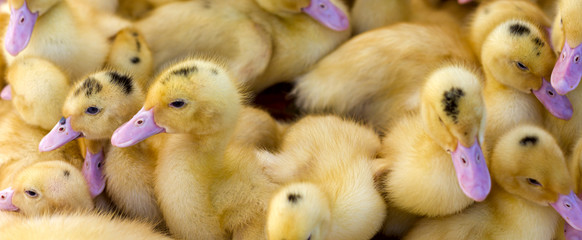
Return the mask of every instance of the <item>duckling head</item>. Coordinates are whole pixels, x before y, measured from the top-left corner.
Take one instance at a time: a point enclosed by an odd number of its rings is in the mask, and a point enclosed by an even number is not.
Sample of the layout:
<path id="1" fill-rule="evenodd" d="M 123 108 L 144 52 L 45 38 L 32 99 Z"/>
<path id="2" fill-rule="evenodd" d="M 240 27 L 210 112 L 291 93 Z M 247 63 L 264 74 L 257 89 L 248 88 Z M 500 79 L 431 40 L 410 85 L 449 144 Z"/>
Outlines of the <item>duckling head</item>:
<path id="1" fill-rule="evenodd" d="M 494 148 L 490 161 L 493 179 L 506 191 L 543 206 L 552 206 L 571 225 L 578 230 L 582 227 L 582 203 L 573 192 L 574 186 L 574 181 L 569 172 L 562 151 L 551 134 L 536 126 L 523 125 L 513 129 L 501 137 Z"/>
<path id="2" fill-rule="evenodd" d="M 477 201 L 481 201 L 485 199 L 491 189 L 491 182 L 487 166 L 480 145 L 482 141 L 485 123 L 485 107 L 482 92 L 481 78 L 473 72 L 462 66 L 449 65 L 441 68 L 433 72 L 427 80 L 421 94 L 421 115 L 426 133 L 447 152 L 451 153 L 460 187 L 467 196 Z"/>
<path id="3" fill-rule="evenodd" d="M 62 161 L 48 161 L 34 164 L 20 172 L 14 179 L 13 186 L 0 192 L 0 209 L 10 211 L 18 211 L 26 216 L 49 214 L 56 212 L 83 210 L 88 210 L 93 208 L 93 203 L 88 190 L 87 184 L 79 170 L 67 163 Z"/>
<path id="4" fill-rule="evenodd" d="M 298 14 L 302 12 L 308 15 L 325 26 L 336 31 L 343 31 L 349 29 L 349 18 L 347 14 L 348 10 L 343 2 L 336 0 L 256 0 L 257 3 L 264 9 L 274 14 L 283 16 L 293 14 Z"/>
<path id="5" fill-rule="evenodd" d="M 46 130 L 50 130 L 55 122 L 59 120 L 61 113 L 61 109 L 65 101 L 66 95 L 70 88 L 70 81 L 66 74 L 51 62 L 41 58 L 27 56 L 15 60 L 12 65 L 8 68 L 6 78 L 10 84 L 6 87 L 11 92 L 12 102 L 17 112 L 25 123 L 35 126 L 38 126 Z"/>
<path id="6" fill-rule="evenodd" d="M 34 27 L 39 16 L 43 15 L 45 13 L 51 8 L 63 0 L 8 0 L 11 12 L 8 26 L 6 30 L 4 41 L 5 47 L 8 52 L 15 57 L 17 55 L 26 48 L 31 38 Z"/>
<path id="7" fill-rule="evenodd" d="M 241 103 L 242 99 L 238 87 L 230 75 L 223 66 L 214 62 L 200 59 L 189 59 L 169 67 L 160 74 L 150 88 L 148 92 L 144 106 L 130 121 L 124 124 L 116 130 L 111 140 L 113 146 L 124 147 L 131 146 L 148 137 L 161 132 L 174 133 L 186 133 L 195 135 L 206 136 L 226 131 L 225 126 L 234 126 L 242 107 Z"/>
<path id="8" fill-rule="evenodd" d="M 119 69 L 127 72 L 134 73 L 136 79 L 136 83 L 141 83 L 141 87 L 145 89 L 149 85 L 148 81 L 153 73 L 153 59 L 151 51 L 146 42 L 144 37 L 137 30 L 130 27 L 131 28 L 126 28 L 117 33 L 112 43 L 107 60 L 107 65 L 114 69 Z"/>
<path id="9" fill-rule="evenodd" d="M 555 116 L 562 119 L 570 119 L 573 112 L 572 106 L 567 97 L 561 96 L 553 88 L 545 79 L 550 76 L 555 60 L 555 55 L 549 43 L 548 38 L 541 28 L 529 22 L 520 20 L 510 20 L 501 24 L 493 30 L 486 40 L 482 49 L 482 61 L 485 71 L 492 75 L 496 80 L 504 85 L 525 93 L 534 93 L 540 102 Z"/>
<path id="10" fill-rule="evenodd" d="M 71 89 L 62 109 L 63 116 L 47 135 L 42 139 L 39 145 L 39 151 L 51 151 L 79 137 L 85 137 L 89 139 L 107 139 L 112 135 L 116 128 L 126 121 L 131 118 L 131 114 L 139 109 L 145 97 L 141 89 L 135 85 L 132 76 L 112 70 L 104 70 L 90 75 L 82 81 L 79 82 Z"/>
<path id="11" fill-rule="evenodd" d="M 271 198 L 267 218 L 267 235 L 269 240 L 315 240 L 326 239 L 330 226 L 331 216 L 329 203 L 327 198 L 316 185 L 308 183 L 295 183 L 284 188 Z"/>
<path id="12" fill-rule="evenodd" d="M 559 11 L 560 19 L 565 40 L 560 54 L 553 70 L 551 77 L 552 86 L 556 89 L 558 93 L 563 95 L 575 89 L 579 84 L 582 77 L 582 29 L 580 26 L 580 22 L 582 22 L 582 16 L 579 15 L 582 10 L 582 5 L 581 1 L 571 0 L 560 1 Z"/>

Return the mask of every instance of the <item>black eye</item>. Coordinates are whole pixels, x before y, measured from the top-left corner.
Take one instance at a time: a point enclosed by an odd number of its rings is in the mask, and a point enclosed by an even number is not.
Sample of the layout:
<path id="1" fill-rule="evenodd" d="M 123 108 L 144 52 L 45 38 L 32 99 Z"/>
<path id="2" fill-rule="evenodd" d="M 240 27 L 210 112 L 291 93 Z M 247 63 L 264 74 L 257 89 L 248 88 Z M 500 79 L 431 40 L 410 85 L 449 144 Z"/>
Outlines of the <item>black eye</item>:
<path id="1" fill-rule="evenodd" d="M 103 163 L 102 162 L 99 162 L 97 166 L 99 170 L 100 168 L 101 170 Z"/>
<path id="2" fill-rule="evenodd" d="M 182 108 L 185 104 L 184 100 L 178 100 L 174 101 L 169 104 L 171 107 L 178 108 Z"/>
<path id="3" fill-rule="evenodd" d="M 100 109 L 96 107 L 92 106 L 90 107 L 88 107 L 85 112 L 88 114 L 94 115 L 100 112 Z"/>
<path id="4" fill-rule="evenodd" d="M 542 186 L 542 184 L 538 181 L 536 179 L 528 178 L 526 179 L 529 184 L 537 186 Z"/>
<path id="5" fill-rule="evenodd" d="M 527 71 L 529 70 L 528 67 L 526 67 L 523 63 L 519 62 L 516 62 L 516 66 L 521 70 L 523 71 Z"/>
<path id="6" fill-rule="evenodd" d="M 32 198 L 34 198 L 38 197 L 38 196 L 37 192 L 36 192 L 32 190 L 27 190 L 26 189 L 25 194 Z"/>

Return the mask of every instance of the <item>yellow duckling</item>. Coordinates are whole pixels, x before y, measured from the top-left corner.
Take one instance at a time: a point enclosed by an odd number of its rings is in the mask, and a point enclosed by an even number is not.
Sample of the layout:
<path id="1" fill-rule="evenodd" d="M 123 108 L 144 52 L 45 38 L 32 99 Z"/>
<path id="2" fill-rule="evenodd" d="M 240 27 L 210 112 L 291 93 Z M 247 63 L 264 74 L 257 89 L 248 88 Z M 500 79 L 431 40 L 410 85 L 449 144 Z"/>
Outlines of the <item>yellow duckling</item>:
<path id="1" fill-rule="evenodd" d="M 499 137 L 519 123 L 525 122 L 542 125 L 544 121 L 544 116 L 549 113 L 561 119 L 568 119 L 572 117 L 573 110 L 570 102 L 567 97 L 559 96 L 546 80 L 551 71 L 555 56 L 548 43 L 547 38 L 543 30 L 530 22 L 521 20 L 509 20 L 497 26 L 488 36 L 483 45 L 481 59 L 486 78 L 485 95 L 486 106 L 488 110 L 485 144 L 489 152 Z"/>
<path id="2" fill-rule="evenodd" d="M 87 149 L 83 168 L 83 172 L 89 183 L 92 196 L 97 196 L 105 190 L 107 194 L 120 211 L 131 217 L 147 220 L 154 223 L 161 222 L 162 216 L 154 195 L 153 173 L 156 160 L 156 150 L 147 143 L 130 148 L 123 148 L 109 147 L 108 141 L 116 128 L 131 118 L 132 114 L 137 111 L 143 103 L 145 96 L 139 84 L 132 76 L 111 70 L 105 70 L 88 75 L 86 79 L 77 83 L 70 91 L 62 109 L 63 116 L 39 144 L 39 150 L 43 152 L 53 150 L 79 137 L 86 138 Z"/>
<path id="3" fill-rule="evenodd" d="M 459 30 L 446 26 L 425 25 L 402 23 L 385 28 L 372 31 L 358 35 L 324 58 L 309 72 L 298 79 L 294 91 L 297 97 L 297 105 L 307 112 L 330 112 L 345 116 L 355 116 L 364 119 L 377 129 L 386 130 L 382 128 L 390 125 L 395 118 L 404 114 L 418 111 L 420 103 L 420 88 L 429 72 L 447 61 L 456 60 L 475 61 L 468 45 L 462 38 Z"/>
<path id="4" fill-rule="evenodd" d="M 70 82 L 66 73 L 49 61 L 36 57 L 22 57 L 14 61 L 7 71 L 6 78 L 8 85 L 9 96 L 16 110 L 24 122 L 31 125 L 38 126 L 48 131 L 53 127 L 54 123 L 60 119 L 61 115 L 61 110 L 70 87 Z"/>
<path id="5" fill-rule="evenodd" d="M 371 163 L 380 147 L 380 141 L 376 134 L 370 129 L 334 116 L 308 117 L 294 124 L 288 129 L 279 152 L 274 154 L 263 151 L 260 155 L 271 178 L 278 182 L 288 184 L 272 197 L 269 207 L 267 226 L 268 239 L 273 240 L 291 239 L 295 240 L 306 239 L 371 239 L 381 226 L 386 213 L 386 206 L 380 193 L 376 190 L 373 178 L 374 173 Z"/>
<path id="6" fill-rule="evenodd" d="M 190 59 L 171 66 L 165 70 L 158 76 L 148 92 L 144 106 L 131 120 L 116 130 L 111 139 L 112 145 L 120 147 L 128 147 L 152 135 L 163 132 L 169 133 L 160 151 L 155 174 L 155 191 L 168 228 L 174 237 L 189 239 L 219 239 L 226 238 L 228 233 L 232 233 L 233 238 L 252 236 L 248 239 L 264 239 L 264 217 L 268 198 L 276 186 L 268 180 L 253 153 L 252 148 L 237 145 L 233 137 L 242 108 L 242 97 L 234 80 L 224 66 L 208 60 Z"/>
<path id="7" fill-rule="evenodd" d="M 9 221 L 3 223 L 0 221 L 0 233 L 3 239 L 33 240 L 40 239 L 73 239 L 96 240 L 102 240 L 115 239 L 121 237 L 126 240 L 171 240 L 171 238 L 154 231 L 151 225 L 140 222 L 123 219 L 110 215 L 104 214 L 75 214 L 71 215 L 61 215 L 45 216 L 29 219 L 20 218 L 12 216 L 8 216 Z M 0 219 L 6 216 L 0 215 Z"/>
<path id="8" fill-rule="evenodd" d="M 219 1 L 196 1 L 174 2 L 160 6 L 145 18 L 137 22 L 136 26 L 144 35 L 153 52 L 155 69 L 159 70 L 167 64 L 193 55 L 212 56 L 224 59 L 233 75 L 239 76 L 238 81 L 245 83 L 246 87 L 256 93 L 276 83 L 290 80 L 302 73 L 322 57 L 334 49 L 348 38 L 350 34 L 347 9 L 343 3 L 336 0 L 244 0 L 227 2 Z"/>
<path id="9" fill-rule="evenodd" d="M 420 114 L 405 116 L 394 124 L 382 142 L 383 146 L 380 156 L 386 159 L 388 172 L 380 184 L 389 204 L 417 215 L 430 216 L 441 216 L 453 214 L 462 210 L 475 201 L 483 201 L 489 192 L 491 185 L 486 162 L 480 147 L 482 141 L 485 122 L 485 109 L 482 91 L 482 81 L 479 75 L 463 66 L 453 64 L 434 71 L 429 77 L 422 90 Z"/>
<path id="10" fill-rule="evenodd" d="M 357 0 L 351 9 L 351 13 L 354 35 L 358 34 L 377 28 L 408 20 L 412 11 L 410 8 L 411 1 L 407 0 L 397 0 L 393 1 L 377 0 Z"/>
<path id="11" fill-rule="evenodd" d="M 113 15 L 98 11 L 87 4 L 80 1 L 68 0 L 8 0 L 11 11 L 11 18 L 4 39 L 7 62 L 11 64 L 16 55 L 24 56 L 29 55 L 41 57 L 51 61 L 69 73 L 71 79 L 78 79 L 84 75 L 101 68 L 105 60 L 109 46 L 107 39 L 129 24 L 129 23 Z"/>
<path id="12" fill-rule="evenodd" d="M 151 51 L 144 38 L 136 29 L 130 28 L 125 28 L 116 35 L 110 48 L 106 63 L 106 67 L 133 74 L 134 78 L 136 84 L 143 89 L 147 89 L 149 87 L 151 78 L 153 74 L 153 59 Z"/>
<path id="13" fill-rule="evenodd" d="M 94 205 L 89 192 L 88 186 L 83 176 L 79 170 L 66 162 L 60 161 L 46 161 L 34 164 L 24 169 L 16 175 L 10 187 L 4 190 L 0 191 L 0 210 L 9 211 L 17 211 L 25 216 L 34 216 L 51 214 L 59 212 L 68 212 L 87 211 L 93 209 Z"/>
<path id="14" fill-rule="evenodd" d="M 554 139 L 550 134 L 539 127 L 531 125 L 520 125 L 502 136 L 492 152 L 490 160 L 491 174 L 496 183 L 490 195 L 484 202 L 475 204 L 459 214 L 446 217 L 420 220 L 404 239 L 551 239 L 554 234 L 560 215 L 569 223 L 579 229 L 582 227 L 582 203 L 574 193 L 574 182 L 568 171 L 562 152 Z"/>

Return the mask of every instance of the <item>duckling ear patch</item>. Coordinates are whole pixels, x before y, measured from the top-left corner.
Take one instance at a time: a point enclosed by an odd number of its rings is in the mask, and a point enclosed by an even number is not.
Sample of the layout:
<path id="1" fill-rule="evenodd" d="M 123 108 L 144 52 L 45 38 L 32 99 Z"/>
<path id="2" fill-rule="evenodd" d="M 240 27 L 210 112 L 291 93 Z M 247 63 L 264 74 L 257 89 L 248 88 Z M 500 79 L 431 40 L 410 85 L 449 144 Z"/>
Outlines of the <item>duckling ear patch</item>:
<path id="1" fill-rule="evenodd" d="M 522 25 L 518 23 L 510 26 L 509 29 L 510 34 L 513 35 L 518 36 L 529 35 L 531 31 L 530 30 L 527 26 Z"/>
<path id="2" fill-rule="evenodd" d="M 453 87 L 449 90 L 443 93 L 444 98 L 441 101 L 444 108 L 444 113 L 445 111 L 446 115 L 453 119 L 452 120 L 456 125 L 458 122 L 458 116 L 459 112 L 458 105 L 459 99 L 465 95 L 462 89 Z"/>
<path id="3" fill-rule="evenodd" d="M 288 194 L 288 201 L 293 204 L 297 203 L 302 197 L 300 194 L 293 193 L 289 193 L 291 194 Z"/>
<path id="4" fill-rule="evenodd" d="M 108 74 L 110 78 L 110 82 L 117 85 L 121 87 L 126 95 L 131 93 L 133 90 L 133 86 L 132 79 L 131 77 L 126 75 L 122 75 L 116 72 L 108 72 Z"/>
<path id="5" fill-rule="evenodd" d="M 88 97 L 101 91 L 103 87 L 96 79 L 90 77 L 86 79 L 85 79 L 82 85 L 79 88 L 78 87 L 74 93 L 75 96 L 77 96 L 82 92 L 84 91 L 86 96 Z"/>
<path id="6" fill-rule="evenodd" d="M 196 73 L 198 71 L 198 67 L 196 66 L 191 66 L 193 67 L 188 67 L 179 69 L 172 72 L 171 74 L 173 75 L 177 75 L 185 77 L 187 77 L 192 73 Z"/>
<path id="7" fill-rule="evenodd" d="M 536 136 L 527 136 L 523 138 L 519 141 L 520 145 L 525 146 L 531 145 L 532 146 L 536 145 L 537 141 L 538 141 L 538 137 Z"/>

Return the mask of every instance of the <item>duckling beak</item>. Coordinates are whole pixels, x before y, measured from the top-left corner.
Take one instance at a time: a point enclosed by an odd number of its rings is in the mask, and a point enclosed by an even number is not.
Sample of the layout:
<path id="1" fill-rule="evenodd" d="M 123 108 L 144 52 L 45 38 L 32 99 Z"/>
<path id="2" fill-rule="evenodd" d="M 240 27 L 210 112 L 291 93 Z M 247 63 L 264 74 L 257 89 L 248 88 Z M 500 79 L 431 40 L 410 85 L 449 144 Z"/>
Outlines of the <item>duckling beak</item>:
<path id="1" fill-rule="evenodd" d="M 153 108 L 146 110 L 143 107 L 131 120 L 124 124 L 115 131 L 111 139 L 111 143 L 115 146 L 120 147 L 128 147 L 134 145 L 147 138 L 156 134 L 165 132 L 165 129 L 159 126 L 155 122 L 153 112 Z"/>
<path id="2" fill-rule="evenodd" d="M 325 26 L 333 30 L 338 31 L 343 31 L 349 28 L 349 19 L 343 11 L 328 0 L 311 0 L 310 5 L 307 7 L 302 9 L 303 12 L 309 15 L 313 18 L 318 21 Z"/>
<path id="3" fill-rule="evenodd" d="M 567 223 L 565 223 L 564 227 L 564 231 L 565 239 L 572 240 L 582 240 L 582 231 L 577 230 L 571 226 Z"/>
<path id="4" fill-rule="evenodd" d="M 32 33 L 39 14 L 37 12 L 33 14 L 27 6 L 27 2 L 25 0 L 23 5 L 20 9 L 16 10 L 11 6 L 11 13 L 9 23 L 6 32 L 4 41 L 6 50 L 13 56 L 18 55 L 21 51 L 25 49 L 29 42 L 31 38 Z"/>
<path id="5" fill-rule="evenodd" d="M 71 124 L 71 117 L 65 118 L 63 117 L 47 135 L 40 141 L 39 148 L 40 152 L 45 152 L 54 150 L 79 137 L 82 137 L 82 133 L 73 130 Z"/>
<path id="6" fill-rule="evenodd" d="M 466 4 L 472 2 L 472 0 L 458 0 L 458 4 Z"/>
<path id="7" fill-rule="evenodd" d="M 572 105 L 567 96 L 561 95 L 558 94 L 551 84 L 546 81 L 545 78 L 542 78 L 542 86 L 537 90 L 533 90 L 532 92 L 536 97 L 544 106 L 551 114 L 560 119 L 568 120 L 572 117 L 573 113 L 573 109 Z"/>
<path id="8" fill-rule="evenodd" d="M 489 172 L 481 149 L 479 145 L 479 141 L 475 139 L 475 143 L 469 148 L 463 146 L 459 141 L 456 150 L 452 154 L 452 158 L 458 181 L 463 192 L 470 198 L 476 201 L 483 201 L 487 196 L 491 188 L 491 181 Z"/>
<path id="9" fill-rule="evenodd" d="M 0 192 L 0 210 L 9 211 L 17 211 L 20 209 L 14 205 L 13 206 L 12 199 L 14 194 L 14 190 L 12 188 L 8 188 Z"/>
<path id="10" fill-rule="evenodd" d="M 562 217 L 566 222 L 568 224 L 573 228 L 580 231 L 582 230 L 582 201 L 575 195 L 573 191 L 568 195 L 559 195 L 558 200 L 554 203 L 550 204 Z"/>
<path id="11" fill-rule="evenodd" d="M 573 90 L 578 86 L 582 77 L 582 44 L 581 44 L 574 48 L 570 48 L 566 40 L 562 49 L 561 55 L 559 57 L 556 63 L 551 76 L 551 81 L 552 85 L 560 95 L 564 95 Z"/>
<path id="12" fill-rule="evenodd" d="M 87 182 L 89 186 L 90 193 L 93 198 L 97 196 L 102 193 L 105 187 L 106 180 L 103 174 L 103 170 L 104 158 L 102 149 L 96 155 L 87 150 L 85 159 L 84 164 L 82 170 L 83 175 Z"/>
<path id="13" fill-rule="evenodd" d="M 0 93 L 0 98 L 4 100 L 12 100 L 12 94 L 11 87 L 10 85 L 6 85 L 2 90 Z"/>

